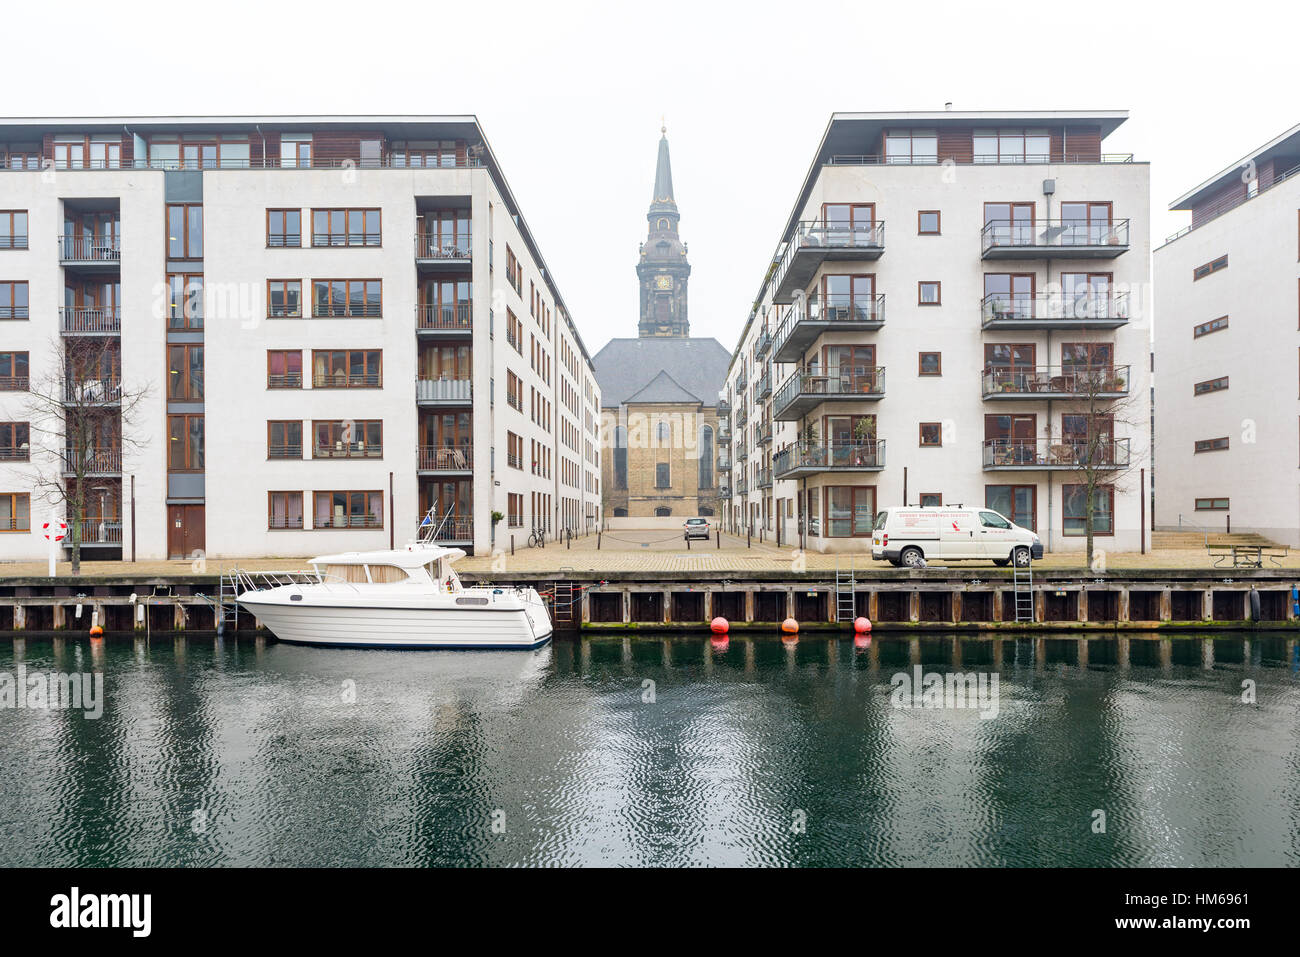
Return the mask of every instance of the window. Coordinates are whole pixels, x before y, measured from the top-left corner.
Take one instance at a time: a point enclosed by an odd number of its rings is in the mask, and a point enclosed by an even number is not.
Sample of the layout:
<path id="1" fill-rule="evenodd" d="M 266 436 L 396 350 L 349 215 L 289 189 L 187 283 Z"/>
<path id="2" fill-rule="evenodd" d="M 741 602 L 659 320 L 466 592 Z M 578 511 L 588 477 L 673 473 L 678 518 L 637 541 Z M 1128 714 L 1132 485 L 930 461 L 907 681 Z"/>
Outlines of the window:
<path id="1" fill-rule="evenodd" d="M 200 414 L 175 414 L 167 416 L 169 446 L 168 451 L 168 472 L 193 472 L 202 471 L 204 467 L 204 416 Z"/>
<path id="2" fill-rule="evenodd" d="M 941 304 L 941 283 L 938 281 L 922 281 L 918 283 L 918 304 L 923 306 L 928 305 L 934 305 L 936 306 Z"/>
<path id="3" fill-rule="evenodd" d="M 1101 246 L 1112 242 L 1112 204 L 1108 202 L 1063 202 L 1060 207 L 1062 232 L 1060 240 L 1062 245 L 1068 246 L 1073 245 Z"/>
<path id="4" fill-rule="evenodd" d="M 200 345 L 168 345 L 168 363 L 167 398 L 171 401 L 202 401 L 204 397 L 204 347 Z"/>
<path id="5" fill-rule="evenodd" d="M 978 164 L 1001 163 L 1048 163 L 1051 157 L 1050 134 L 1045 130 L 1006 130 L 1002 131 L 976 130 L 973 136 L 973 161 Z"/>
<path id="6" fill-rule="evenodd" d="M 523 510 L 523 493 L 508 493 L 508 508 L 507 515 L 508 527 L 517 528 L 523 527 L 524 521 Z"/>
<path id="7" fill-rule="evenodd" d="M 996 528 L 1007 529 L 1011 528 L 1011 523 L 998 513 L 991 511 L 979 511 L 979 517 L 981 526 L 987 528 Z"/>
<path id="8" fill-rule="evenodd" d="M 1067 536 L 1082 536 L 1086 534 L 1087 514 L 1087 485 L 1062 485 L 1063 533 Z M 1098 485 L 1093 490 L 1092 518 L 1094 535 L 1109 536 L 1114 534 L 1113 514 L 1114 510 L 1114 487 L 1109 485 Z"/>
<path id="9" fill-rule="evenodd" d="M 918 235 L 940 235 L 941 231 L 941 213 L 937 210 L 922 210 L 918 212 Z"/>
<path id="10" fill-rule="evenodd" d="M 920 493 L 919 498 L 919 503 L 921 507 L 938 507 L 943 505 L 943 498 L 942 493 Z"/>
<path id="11" fill-rule="evenodd" d="M 615 427 L 614 457 L 613 461 L 614 469 L 614 488 L 626 490 L 628 486 L 628 453 L 627 428 L 621 424 Z"/>
<path id="12" fill-rule="evenodd" d="M 1228 256 L 1224 255 L 1208 263 L 1194 268 L 1193 276 L 1194 282 L 1223 269 L 1227 268 L 1228 264 Z"/>
<path id="13" fill-rule="evenodd" d="M 1091 370 L 1102 372 L 1113 369 L 1113 343 L 1062 343 L 1062 372 L 1077 376 Z M 1087 382 L 1082 384 L 1086 390 Z"/>
<path id="14" fill-rule="evenodd" d="M 874 486 L 830 486 L 825 489 L 826 507 L 826 536 L 831 537 L 863 537 L 871 535 L 874 520 L 876 495 Z M 815 508 L 810 521 L 816 522 Z"/>
<path id="15" fill-rule="evenodd" d="M 933 422 L 924 423 L 920 423 L 919 434 L 919 443 L 921 447 L 940 447 L 942 444 L 942 424 Z"/>
<path id="16" fill-rule="evenodd" d="M 172 259 L 199 259 L 203 257 L 203 208 L 201 204 L 167 204 L 167 258 Z"/>
<path id="17" fill-rule="evenodd" d="M 301 280 L 277 279 L 279 280 L 268 280 L 268 289 L 267 298 L 269 318 L 302 318 L 302 304 L 301 300 L 302 286 Z"/>
<path id="18" fill-rule="evenodd" d="M 11 461 L 30 461 L 30 427 L 28 422 L 0 422 L 0 462 Z"/>
<path id="19" fill-rule="evenodd" d="M 920 376 L 937 376 L 941 375 L 941 352 L 920 352 L 918 362 L 918 371 Z"/>
<path id="20" fill-rule="evenodd" d="M 30 512 L 30 493 L 8 493 L 0 492 L 0 532 L 10 531 L 27 532 L 31 531 Z"/>
<path id="21" fill-rule="evenodd" d="M 38 170 L 42 168 L 41 146 L 35 144 L 25 147 L 9 145 L 6 151 L 5 144 L 0 144 L 0 168 L 5 168 L 13 170 Z"/>
<path id="22" fill-rule="evenodd" d="M 1222 497 L 1195 498 L 1195 510 L 1217 511 L 1229 509 L 1229 498 Z"/>
<path id="23" fill-rule="evenodd" d="M 698 487 L 702 489 L 713 489 L 713 473 L 715 453 L 714 446 L 714 433 L 712 427 L 706 425 L 699 430 L 699 446 L 698 450 L 699 462 Z"/>
<path id="24" fill-rule="evenodd" d="M 0 320 L 12 319 L 25 320 L 29 318 L 29 290 L 27 281 L 0 281 Z"/>
<path id="25" fill-rule="evenodd" d="M 0 352 L 0 391 L 27 391 L 29 387 L 29 352 Z"/>
<path id="26" fill-rule="evenodd" d="M 274 248 L 301 247 L 301 209 L 267 209 L 267 247 Z"/>
<path id="27" fill-rule="evenodd" d="M 9 249 L 28 249 L 28 214 L 26 210 L 0 210 L 0 250 Z"/>
<path id="28" fill-rule="evenodd" d="M 1194 396 L 1225 390 L 1229 388 L 1229 377 L 1225 376 L 1214 379 L 1202 381 L 1194 384 Z"/>
<path id="29" fill-rule="evenodd" d="M 522 343 L 523 329 L 522 322 L 514 315 L 513 311 L 507 308 L 506 336 L 508 344 L 512 346 L 518 354 L 522 355 Z"/>
<path id="30" fill-rule="evenodd" d="M 987 273 L 984 277 L 984 315 L 989 318 L 1010 319 L 1030 319 L 1035 317 L 1035 276 L 1030 274 Z"/>
<path id="31" fill-rule="evenodd" d="M 381 246 L 380 209 L 312 209 L 312 246 Z"/>
<path id="32" fill-rule="evenodd" d="M 382 388 L 382 350 L 312 350 L 312 388 Z"/>
<path id="33" fill-rule="evenodd" d="M 268 529 L 303 529 L 303 493 L 299 491 L 270 491 L 268 495 Z"/>
<path id="34" fill-rule="evenodd" d="M 518 411 L 522 412 L 522 380 L 512 372 L 507 371 L 507 402 Z"/>
<path id="35" fill-rule="evenodd" d="M 874 275 L 827 275 L 823 277 L 823 318 L 832 321 L 873 321 L 878 319 L 874 289 Z"/>
<path id="36" fill-rule="evenodd" d="M 382 296 L 381 281 L 377 279 L 316 279 L 312 281 L 313 297 L 313 318 L 345 317 L 358 318 L 374 318 L 382 316 Z"/>
<path id="37" fill-rule="evenodd" d="M 1194 444 L 1194 452 L 1198 453 L 1223 450 L 1229 449 L 1229 436 L 1200 440 L 1196 440 Z"/>
<path id="38" fill-rule="evenodd" d="M 985 506 L 1008 518 L 1016 525 L 1032 530 L 1036 530 L 1036 485 L 988 485 L 985 489 Z"/>
<path id="39" fill-rule="evenodd" d="M 870 204 L 826 203 L 822 207 L 822 217 L 826 242 L 831 245 L 854 245 L 871 241 L 875 224 L 875 205 Z"/>
<path id="40" fill-rule="evenodd" d="M 382 458 L 382 420 L 348 420 L 313 421 L 313 458 Z"/>
<path id="41" fill-rule="evenodd" d="M 449 278 L 445 279 L 429 279 L 421 282 L 418 309 L 418 320 L 420 329 L 472 330 L 472 282 L 466 278 Z"/>
<path id="42" fill-rule="evenodd" d="M 523 448 L 523 441 L 522 437 L 508 431 L 507 434 L 508 452 L 507 457 L 507 465 L 512 468 L 522 470 Z"/>
<path id="43" fill-rule="evenodd" d="M 466 165 L 464 160 L 458 161 L 458 155 L 465 152 L 465 142 L 458 140 L 446 140 L 420 144 L 394 143 L 391 155 L 391 163 L 393 167 L 428 168 L 453 168 Z"/>
<path id="44" fill-rule="evenodd" d="M 671 488 L 671 468 L 669 463 L 656 463 L 656 488 Z"/>
<path id="45" fill-rule="evenodd" d="M 298 389 L 302 387 L 302 350 L 267 350 L 267 389 Z"/>
<path id="46" fill-rule="evenodd" d="M 891 164 L 915 164 L 936 163 L 938 159 L 937 132 L 933 131 L 911 130 L 890 130 L 885 135 L 885 162 Z"/>
<path id="47" fill-rule="evenodd" d="M 472 255 L 472 217 L 470 208 L 431 210 L 420 213 L 417 217 L 417 258 L 438 259 L 469 259 Z"/>
<path id="48" fill-rule="evenodd" d="M 672 513 L 671 508 L 664 506 L 655 507 L 654 514 L 655 517 L 670 517 Z"/>
<path id="49" fill-rule="evenodd" d="M 518 295 L 522 298 L 522 289 L 523 285 L 522 272 L 522 267 L 509 245 L 507 245 L 507 266 L 506 271 L 507 279 L 515 289 Z"/>
<path id="50" fill-rule="evenodd" d="M 281 147 L 280 166 L 287 168 L 306 168 L 312 166 L 312 134 L 281 134 Z"/>
<path id="51" fill-rule="evenodd" d="M 367 528 L 374 529 L 383 527 L 383 493 L 379 491 L 314 491 L 313 496 L 313 527 L 317 529 L 358 529 Z"/>
<path id="52" fill-rule="evenodd" d="M 301 420 L 272 420 L 267 422 L 267 459 L 301 459 L 303 454 L 303 428 Z"/>
<path id="53" fill-rule="evenodd" d="M 168 328 L 174 330 L 198 330 L 203 328 L 204 306 L 204 277 L 200 274 L 171 273 L 167 275 L 168 293 Z"/>
<path id="54" fill-rule="evenodd" d="M 1228 328 L 1229 324 L 1229 316 L 1223 316 L 1219 318 L 1194 326 L 1194 339 Z"/>

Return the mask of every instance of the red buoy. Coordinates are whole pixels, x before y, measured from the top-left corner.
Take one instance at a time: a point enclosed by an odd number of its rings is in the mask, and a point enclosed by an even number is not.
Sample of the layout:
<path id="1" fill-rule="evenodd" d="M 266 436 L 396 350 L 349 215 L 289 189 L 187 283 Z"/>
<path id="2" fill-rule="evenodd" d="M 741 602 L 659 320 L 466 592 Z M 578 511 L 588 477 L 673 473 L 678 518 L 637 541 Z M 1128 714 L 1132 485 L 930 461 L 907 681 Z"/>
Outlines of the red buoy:
<path id="1" fill-rule="evenodd" d="M 104 630 L 101 626 L 97 625 L 91 627 L 89 634 L 91 638 L 103 638 Z"/>
<path id="2" fill-rule="evenodd" d="M 799 630 L 798 622 L 793 618 L 788 618 L 783 621 L 781 628 L 782 632 L 786 634 L 797 634 Z"/>
<path id="3" fill-rule="evenodd" d="M 724 635 L 728 633 L 729 629 L 729 621 L 724 617 L 718 616 L 713 619 L 710 626 L 713 633 L 719 635 Z"/>
<path id="4" fill-rule="evenodd" d="M 722 635 L 715 635 L 711 637 L 711 648 L 714 652 L 723 653 L 727 651 L 729 647 L 729 637 L 724 634 Z"/>
<path id="5" fill-rule="evenodd" d="M 872 626 L 870 620 L 865 617 L 859 617 L 854 620 L 854 629 L 856 633 L 861 634 L 871 632 Z"/>
<path id="6" fill-rule="evenodd" d="M 872 640 L 871 634 L 860 632 L 855 635 L 853 640 L 855 649 L 859 651 L 870 648 Z"/>

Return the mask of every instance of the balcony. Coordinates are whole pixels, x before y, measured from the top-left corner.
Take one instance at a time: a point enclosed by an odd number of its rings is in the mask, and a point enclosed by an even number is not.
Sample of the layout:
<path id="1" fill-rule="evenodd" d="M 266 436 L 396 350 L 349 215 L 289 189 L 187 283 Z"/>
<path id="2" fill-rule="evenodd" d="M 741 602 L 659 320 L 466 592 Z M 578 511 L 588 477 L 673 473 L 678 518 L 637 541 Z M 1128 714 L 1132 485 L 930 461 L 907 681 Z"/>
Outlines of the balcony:
<path id="1" fill-rule="evenodd" d="M 827 444 L 799 442 L 778 452 L 774 458 L 774 470 L 777 478 L 795 478 L 825 472 L 869 472 L 882 470 L 885 466 L 885 440 L 874 440 L 853 444 Z"/>
<path id="2" fill-rule="evenodd" d="M 121 319 L 120 312 L 116 310 L 72 308 L 61 308 L 59 312 L 60 316 L 60 330 L 63 335 L 121 335 Z"/>
<path id="3" fill-rule="evenodd" d="M 312 378 L 312 389 L 328 389 L 359 388 L 373 389 L 382 387 L 382 375 L 378 373 L 344 372 L 332 372 L 314 371 Z"/>
<path id="4" fill-rule="evenodd" d="M 416 395 L 417 403 L 423 405 L 436 405 L 463 406 L 472 404 L 472 380 L 467 379 L 418 379 L 416 383 Z"/>
<path id="5" fill-rule="evenodd" d="M 82 476 L 105 476 L 120 475 L 122 471 L 122 453 L 120 448 L 89 448 L 81 457 L 72 449 L 67 449 L 61 459 L 61 468 L 63 476 L 75 476 L 80 468 Z"/>
<path id="6" fill-rule="evenodd" d="M 765 421 L 756 424 L 755 431 L 755 442 L 756 446 L 767 445 L 771 443 L 773 435 L 773 427 L 771 421 Z"/>
<path id="7" fill-rule="evenodd" d="M 25 443 L 19 446 L 0 446 L 0 462 L 25 462 L 30 461 L 30 443 Z"/>
<path id="8" fill-rule="evenodd" d="M 747 460 L 748 450 L 746 444 L 743 442 L 738 442 L 736 448 L 736 462 L 741 463 L 745 462 Z"/>
<path id="9" fill-rule="evenodd" d="M 417 333 L 466 337 L 472 337 L 472 302 L 458 302 L 445 304 L 417 304 L 416 309 L 416 325 Z"/>
<path id="10" fill-rule="evenodd" d="M 473 529 L 474 521 L 472 516 L 451 515 L 431 519 L 435 531 L 429 533 L 427 526 L 418 526 L 415 532 L 416 541 L 427 535 L 431 535 L 431 540 L 441 544 L 473 545 Z"/>
<path id="11" fill-rule="evenodd" d="M 748 411 L 743 407 L 739 407 L 735 413 L 735 424 L 738 429 L 742 429 L 748 424 Z"/>
<path id="12" fill-rule="evenodd" d="M 472 236 L 439 237 L 434 235 L 417 233 L 415 237 L 415 258 L 417 266 L 431 270 L 469 269 L 472 265 Z"/>
<path id="13" fill-rule="evenodd" d="M 725 398 L 720 398 L 715 407 L 718 414 L 722 416 L 726 416 L 730 414 L 731 410 L 731 403 Z"/>
<path id="14" fill-rule="evenodd" d="M 744 391 L 748 383 L 747 372 L 743 365 L 739 370 L 735 382 L 735 392 L 740 393 Z"/>
<path id="15" fill-rule="evenodd" d="M 773 418 L 779 421 L 796 421 L 824 402 L 856 401 L 877 401 L 885 395 L 885 367 L 843 367 L 827 375 L 798 372 L 791 376 L 778 392 L 773 404 Z"/>
<path id="16" fill-rule="evenodd" d="M 794 310 L 783 322 L 775 337 L 774 360 L 778 362 L 798 362 L 806 348 L 818 337 L 827 332 L 861 332 L 878 330 L 884 323 L 884 293 L 873 297 L 841 295 L 810 301 L 806 311 Z"/>
<path id="17" fill-rule="evenodd" d="M 772 343 L 772 337 L 766 328 L 759 331 L 755 341 L 754 352 L 754 356 L 756 360 L 761 360 L 770 350 Z"/>
<path id="18" fill-rule="evenodd" d="M 1127 295 L 1117 295 L 1108 297 L 1057 293 L 1042 294 L 1031 296 L 1011 296 L 1001 293 L 987 295 L 981 302 L 981 326 L 985 329 L 1114 329 L 1129 322 Z"/>
<path id="19" fill-rule="evenodd" d="M 732 433 L 729 421 L 725 419 L 719 423 L 718 432 L 718 440 L 723 443 L 729 443 L 732 439 Z"/>
<path id="20" fill-rule="evenodd" d="M 121 251 L 121 237 L 93 237 L 77 236 L 57 238 L 60 265 L 88 272 L 112 272 L 120 269 Z"/>
<path id="21" fill-rule="evenodd" d="M 761 401 L 771 396 L 772 391 L 770 370 L 765 370 L 763 374 L 758 380 L 755 387 L 755 401 Z"/>
<path id="22" fill-rule="evenodd" d="M 830 224 L 820 221 L 807 221 L 799 223 L 777 267 L 773 289 L 773 302 L 780 304 L 792 303 L 796 292 L 806 289 L 819 268 L 827 261 L 873 261 L 879 259 L 884 249 L 884 221 L 865 224 Z"/>
<path id="23" fill-rule="evenodd" d="M 268 374 L 267 381 L 267 389 L 301 389 L 303 383 L 302 372 L 292 372 L 290 373 Z"/>
<path id="24" fill-rule="evenodd" d="M 770 489 L 773 484 L 773 473 L 771 468 L 763 468 L 758 470 L 756 481 L 756 487 L 759 489 Z"/>
<path id="25" fill-rule="evenodd" d="M 373 443 L 369 444 L 363 441 L 345 442 L 340 440 L 330 443 L 313 442 L 313 459 L 378 459 L 383 457 L 382 445 Z"/>
<path id="26" fill-rule="evenodd" d="M 1097 469 L 1119 469 L 1128 467 L 1130 456 L 1129 439 L 1094 441 L 1056 438 L 1025 439 L 1011 438 L 987 438 L 983 444 L 983 469 L 988 470 L 1052 470 L 1075 471 L 1090 467 Z"/>
<path id="27" fill-rule="evenodd" d="M 736 481 L 735 494 L 739 496 L 742 496 L 748 493 L 749 489 L 748 478 L 742 477 Z"/>
<path id="28" fill-rule="evenodd" d="M 728 485 L 718 485 L 718 492 L 720 499 L 730 499 L 732 496 L 732 488 Z"/>
<path id="29" fill-rule="evenodd" d="M 106 406 L 121 403 L 121 382 L 115 379 L 79 379 L 64 382 L 64 404 L 78 406 L 101 405 Z"/>
<path id="30" fill-rule="evenodd" d="M 80 522 L 80 541 L 83 546 L 120 546 L 123 542 L 123 525 L 119 519 L 109 519 L 89 518 Z M 71 547 L 71 535 L 62 544 L 66 547 Z"/>
<path id="31" fill-rule="evenodd" d="M 296 443 L 280 445 L 268 445 L 267 454 L 268 459 L 273 460 L 301 460 L 303 457 L 303 446 L 300 440 Z"/>
<path id="32" fill-rule="evenodd" d="M 0 376 L 0 391 L 9 391 L 24 392 L 29 390 L 30 386 L 30 381 L 29 376 L 23 375 L 21 376 Z"/>
<path id="33" fill-rule="evenodd" d="M 1129 394 L 1130 366 L 1124 365 L 1112 367 L 1047 366 L 986 369 L 982 376 L 982 394 L 985 399 L 1027 399 L 1031 400 L 1085 398 L 1121 399 Z"/>
<path id="34" fill-rule="evenodd" d="M 417 471 L 421 473 L 472 473 L 472 446 L 468 444 L 451 446 L 429 446 L 421 445 L 418 449 Z"/>
<path id="35" fill-rule="evenodd" d="M 1106 223 L 1092 223 L 1076 220 L 1052 220 L 1030 223 L 1002 220 L 992 220 L 984 226 L 981 235 L 981 255 L 984 260 L 1026 260 L 1046 257 L 1077 259 L 1114 259 L 1129 249 L 1129 219 Z"/>
<path id="36" fill-rule="evenodd" d="M 732 467 L 731 457 L 726 451 L 719 453 L 717 458 L 716 469 L 720 472 L 729 472 Z"/>

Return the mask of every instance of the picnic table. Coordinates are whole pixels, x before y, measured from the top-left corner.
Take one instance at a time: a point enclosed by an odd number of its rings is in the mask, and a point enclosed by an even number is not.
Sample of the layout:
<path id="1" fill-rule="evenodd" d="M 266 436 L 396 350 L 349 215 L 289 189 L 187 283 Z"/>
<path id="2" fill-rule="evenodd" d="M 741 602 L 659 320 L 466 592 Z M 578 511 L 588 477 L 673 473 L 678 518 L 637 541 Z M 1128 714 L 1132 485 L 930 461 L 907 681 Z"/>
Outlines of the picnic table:
<path id="1" fill-rule="evenodd" d="M 1287 555 L 1288 551 L 1287 547 L 1256 544 L 1230 543 L 1207 543 L 1206 547 L 1215 567 L 1228 567 L 1228 561 L 1233 568 L 1259 569 L 1264 567 L 1265 560 L 1271 561 L 1276 566 L 1281 567 L 1281 559 Z"/>

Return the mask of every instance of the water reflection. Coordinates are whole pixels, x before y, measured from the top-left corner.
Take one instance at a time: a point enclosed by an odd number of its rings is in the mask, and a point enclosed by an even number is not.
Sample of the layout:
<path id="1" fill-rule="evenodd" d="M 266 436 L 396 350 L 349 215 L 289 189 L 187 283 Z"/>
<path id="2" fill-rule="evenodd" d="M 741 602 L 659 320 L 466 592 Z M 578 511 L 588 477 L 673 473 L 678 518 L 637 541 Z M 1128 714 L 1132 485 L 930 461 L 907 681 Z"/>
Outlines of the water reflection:
<path id="1" fill-rule="evenodd" d="M 1300 864 L 1300 709 L 1295 640 L 1284 636 L 1046 635 L 1000 639 L 938 634 L 907 636 L 711 636 L 705 632 L 562 639 L 536 652 L 415 653 L 283 646 L 256 636 L 111 637 L 102 643 L 32 634 L 0 643 L 0 673 L 103 669 L 108 701 L 97 722 L 71 711 L 8 709 L 0 712 L 0 864 L 987 864 Z M 970 709 L 893 707 L 891 677 L 913 669 L 944 676 L 995 673 L 1000 681 L 997 717 L 986 721 Z M 1106 834 L 1090 830 L 1095 808 L 1107 811 Z M 1254 703 L 1243 701 L 1244 683 L 1254 683 Z"/>

